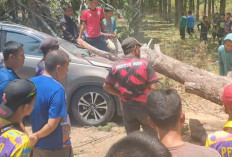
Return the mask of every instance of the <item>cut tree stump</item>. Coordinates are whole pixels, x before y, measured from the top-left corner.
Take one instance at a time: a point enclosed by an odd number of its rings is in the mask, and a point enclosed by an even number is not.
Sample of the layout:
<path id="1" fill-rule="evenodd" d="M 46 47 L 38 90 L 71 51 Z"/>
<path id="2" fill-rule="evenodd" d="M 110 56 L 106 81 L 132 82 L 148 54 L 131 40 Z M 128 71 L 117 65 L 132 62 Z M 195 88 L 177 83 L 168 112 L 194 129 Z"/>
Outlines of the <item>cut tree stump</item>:
<path id="1" fill-rule="evenodd" d="M 223 77 L 207 71 L 182 62 L 163 54 L 160 50 L 160 45 L 155 45 L 153 50 L 146 45 L 141 46 L 141 57 L 149 60 L 153 63 L 155 71 L 164 75 L 184 85 L 186 92 L 194 94 L 217 104 L 222 105 L 221 98 L 222 93 L 225 86 L 232 83 L 232 79 L 228 77 Z M 83 41 L 79 42 L 83 47 L 88 49 L 90 52 L 103 57 L 112 61 L 116 61 L 121 59 L 123 57 L 113 55 L 95 48 L 87 43 Z"/>

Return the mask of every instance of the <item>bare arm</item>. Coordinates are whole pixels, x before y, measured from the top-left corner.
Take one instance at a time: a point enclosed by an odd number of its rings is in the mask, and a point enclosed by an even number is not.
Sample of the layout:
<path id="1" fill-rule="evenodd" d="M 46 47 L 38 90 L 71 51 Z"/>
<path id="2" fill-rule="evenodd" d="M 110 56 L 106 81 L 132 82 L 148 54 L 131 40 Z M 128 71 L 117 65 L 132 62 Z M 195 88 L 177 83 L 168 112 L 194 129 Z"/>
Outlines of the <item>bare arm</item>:
<path id="1" fill-rule="evenodd" d="M 38 142 L 39 139 L 47 136 L 51 134 L 57 127 L 59 123 L 61 118 L 56 118 L 54 119 L 49 119 L 47 124 L 43 126 L 43 128 L 29 136 L 30 140 L 33 146 L 34 145 Z"/>
<path id="2" fill-rule="evenodd" d="M 103 88 L 104 90 L 113 95 L 115 95 L 120 96 L 120 91 L 116 88 L 115 87 L 108 84 L 104 83 Z"/>
<path id="3" fill-rule="evenodd" d="M 113 36 L 116 37 L 117 35 L 117 31 L 114 31 Z"/>
<path id="4" fill-rule="evenodd" d="M 157 83 L 153 83 L 149 85 L 149 88 L 152 90 L 159 90 L 159 85 Z"/>
<path id="5" fill-rule="evenodd" d="M 78 38 L 80 39 L 86 27 L 86 22 L 83 21 L 81 25 L 79 36 Z"/>
<path id="6" fill-rule="evenodd" d="M 101 28 L 103 33 L 105 33 L 105 28 L 103 20 L 101 20 L 100 23 Z"/>
<path id="7" fill-rule="evenodd" d="M 36 134 L 38 138 L 42 138 L 47 136 L 53 132 L 57 127 L 59 123 L 61 118 L 58 118 L 54 119 L 49 119 L 47 124 L 45 125 L 44 126 L 42 129 L 37 132 L 36 133 Z"/>
<path id="8" fill-rule="evenodd" d="M 29 135 L 29 133 L 27 129 L 26 129 L 24 124 L 23 123 L 22 121 L 20 124 L 20 126 L 24 133 L 27 133 L 25 134 Z"/>

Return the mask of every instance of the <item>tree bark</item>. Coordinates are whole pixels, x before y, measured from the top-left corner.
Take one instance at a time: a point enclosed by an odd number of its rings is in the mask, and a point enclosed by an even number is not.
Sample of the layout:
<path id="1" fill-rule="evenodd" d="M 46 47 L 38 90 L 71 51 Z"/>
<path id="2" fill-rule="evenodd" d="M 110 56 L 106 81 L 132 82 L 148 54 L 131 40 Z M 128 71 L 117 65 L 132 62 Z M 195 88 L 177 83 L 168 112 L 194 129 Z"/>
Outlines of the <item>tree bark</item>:
<path id="1" fill-rule="evenodd" d="M 183 11 L 186 15 L 187 5 L 187 0 L 184 0 L 183 3 Z"/>
<path id="2" fill-rule="evenodd" d="M 207 0 L 205 0 L 204 3 L 204 15 L 206 15 L 207 2 Z"/>
<path id="3" fill-rule="evenodd" d="M 220 13 L 225 13 L 226 4 L 226 0 L 220 0 Z"/>
<path id="4" fill-rule="evenodd" d="M 155 45 L 155 50 L 146 50 L 144 51 L 148 53 L 147 54 L 146 58 L 152 61 L 154 65 L 156 71 L 180 83 L 185 85 L 185 91 L 199 96 L 205 99 L 209 100 L 213 102 L 221 105 L 222 103 L 220 98 L 221 98 L 222 93 L 225 86 L 232 83 L 232 79 L 228 77 L 223 77 L 206 71 L 187 64 L 181 62 L 163 54 L 160 50 L 159 46 Z"/>
<path id="5" fill-rule="evenodd" d="M 229 77 L 225 77 L 214 74 L 207 71 L 182 62 L 163 54 L 160 50 L 159 45 L 155 45 L 154 50 L 150 49 L 146 44 L 141 47 L 141 57 L 149 60 L 153 63 L 155 71 L 168 77 L 182 84 L 184 84 L 186 92 L 194 94 L 220 105 L 222 105 L 221 98 L 222 93 L 226 85 L 232 84 L 232 79 Z M 116 56 L 107 52 L 99 50 L 100 49 L 95 48 L 84 41 L 79 39 L 78 43 L 89 50 L 92 53 L 105 58 L 111 61 L 121 60 L 123 56 Z"/>
<path id="6" fill-rule="evenodd" d="M 196 20 L 199 21 L 199 12 L 200 0 L 197 0 L 196 11 Z"/>
<path id="7" fill-rule="evenodd" d="M 210 22 L 212 18 L 211 9 L 211 0 L 208 0 L 208 18 Z"/>
<path id="8" fill-rule="evenodd" d="M 216 14 L 215 13 L 214 9 L 215 5 L 215 1 L 213 0 L 212 1 L 212 15 Z"/>
<path id="9" fill-rule="evenodd" d="M 179 9 L 180 11 L 179 6 L 179 0 L 175 0 L 175 26 L 177 27 L 179 23 Z"/>
<path id="10" fill-rule="evenodd" d="M 195 12 L 195 0 L 193 0 L 192 3 L 192 11 Z"/>
<path id="11" fill-rule="evenodd" d="M 38 25 L 41 29 L 43 29 L 44 32 L 50 34 L 54 36 L 58 36 L 57 35 L 53 30 L 44 19 L 35 12 L 34 11 L 36 7 L 36 4 L 34 0 L 30 0 L 27 2 L 32 2 L 27 4 L 31 7 L 29 8 L 27 7 L 19 1 L 16 1 L 18 5 L 19 4 L 21 6 L 30 13 L 34 25 Z"/>
<path id="12" fill-rule="evenodd" d="M 83 5 L 84 5 L 84 1 L 82 0 L 80 2 L 79 10 L 80 14 L 78 14 L 78 20 L 77 18 L 79 26 L 81 23 L 80 16 L 81 18 L 82 11 L 81 13 L 82 9 Z"/>
<path id="13" fill-rule="evenodd" d="M 182 84 L 184 84 L 186 92 L 194 94 L 220 105 L 222 105 L 221 99 L 220 99 L 225 86 L 232 83 L 232 79 L 230 77 L 226 77 L 220 76 L 187 64 L 172 58 L 168 56 L 163 54 L 160 50 L 159 45 L 155 45 L 154 51 L 152 50 L 145 45 L 141 46 L 141 57 L 149 60 L 153 63 L 155 71 L 168 77 Z M 112 61 L 120 60 L 123 56 L 115 56 L 109 53 L 100 50 L 93 47 L 87 43 L 82 40 L 78 43 L 81 44 L 91 52 L 95 54 L 108 59 Z"/>
<path id="14" fill-rule="evenodd" d="M 171 0 L 168 0 L 168 22 L 171 23 Z"/>
<path id="15" fill-rule="evenodd" d="M 121 54 L 118 56 L 115 55 L 111 53 L 104 51 L 98 49 L 89 44 L 83 40 L 78 40 L 78 44 L 89 51 L 89 52 L 98 56 L 103 57 L 109 60 L 114 61 L 120 60 L 122 57 L 119 56 L 123 54 Z"/>
<path id="16" fill-rule="evenodd" d="M 193 3 L 193 0 L 189 0 L 189 10 L 193 11 L 193 5 L 192 7 Z"/>
<path id="17" fill-rule="evenodd" d="M 167 19 L 167 0 L 163 0 L 163 17 L 166 21 Z"/>
<path id="18" fill-rule="evenodd" d="M 162 3 L 163 5 L 162 0 L 159 0 L 159 16 L 162 17 L 163 6 Z"/>
<path id="19" fill-rule="evenodd" d="M 183 0 L 179 0 L 179 18 L 181 14 L 181 13 L 183 10 Z"/>
<path id="20" fill-rule="evenodd" d="M 13 14 L 13 21 L 14 23 L 18 23 L 19 22 L 18 11 L 18 10 L 15 0 L 12 0 Z"/>
<path id="21" fill-rule="evenodd" d="M 33 0 L 27 0 L 27 3 L 30 8 L 30 9 L 35 10 L 36 10 L 36 2 Z M 29 18 L 30 16 L 32 23 L 35 25 L 33 26 L 38 26 L 38 25 L 35 14 L 29 14 Z M 21 4 L 20 0 L 18 3 Z M 22 7 L 24 7 L 23 5 Z"/>

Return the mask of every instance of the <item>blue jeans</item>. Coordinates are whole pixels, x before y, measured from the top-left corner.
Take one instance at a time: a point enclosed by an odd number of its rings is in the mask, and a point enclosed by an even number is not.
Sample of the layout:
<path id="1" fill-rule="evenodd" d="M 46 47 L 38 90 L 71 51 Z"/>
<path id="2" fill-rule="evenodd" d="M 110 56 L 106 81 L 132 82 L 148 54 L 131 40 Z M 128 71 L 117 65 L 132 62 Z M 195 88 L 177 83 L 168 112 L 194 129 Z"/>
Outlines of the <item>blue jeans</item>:
<path id="1" fill-rule="evenodd" d="M 99 37 L 92 38 L 88 37 L 86 37 L 86 42 L 95 47 L 101 50 L 109 52 L 109 50 L 108 50 L 106 42 L 104 37 L 103 36 L 99 36 Z"/>

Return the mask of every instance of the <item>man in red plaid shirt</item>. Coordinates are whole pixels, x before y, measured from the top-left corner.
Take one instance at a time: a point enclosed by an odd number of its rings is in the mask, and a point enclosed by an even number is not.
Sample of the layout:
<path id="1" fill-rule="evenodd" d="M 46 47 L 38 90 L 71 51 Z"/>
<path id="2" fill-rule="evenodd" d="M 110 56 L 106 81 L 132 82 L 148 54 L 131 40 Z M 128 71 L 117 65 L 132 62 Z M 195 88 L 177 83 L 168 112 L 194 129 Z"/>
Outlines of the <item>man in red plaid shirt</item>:
<path id="1" fill-rule="evenodd" d="M 140 59 L 140 47 L 142 46 L 135 38 L 129 37 L 122 42 L 122 47 L 124 51 L 125 56 L 123 60 L 118 62 L 113 65 L 107 77 L 103 86 L 104 90 L 111 94 L 120 96 L 121 98 L 123 114 L 123 119 L 127 134 L 137 130 L 140 130 L 140 126 L 142 126 L 143 130 L 150 133 L 155 132 L 149 125 L 146 118 L 150 115 L 146 109 L 146 99 L 148 92 L 152 89 L 158 89 L 157 85 L 158 79 L 155 73 L 153 68 L 152 63 L 145 59 Z"/>

